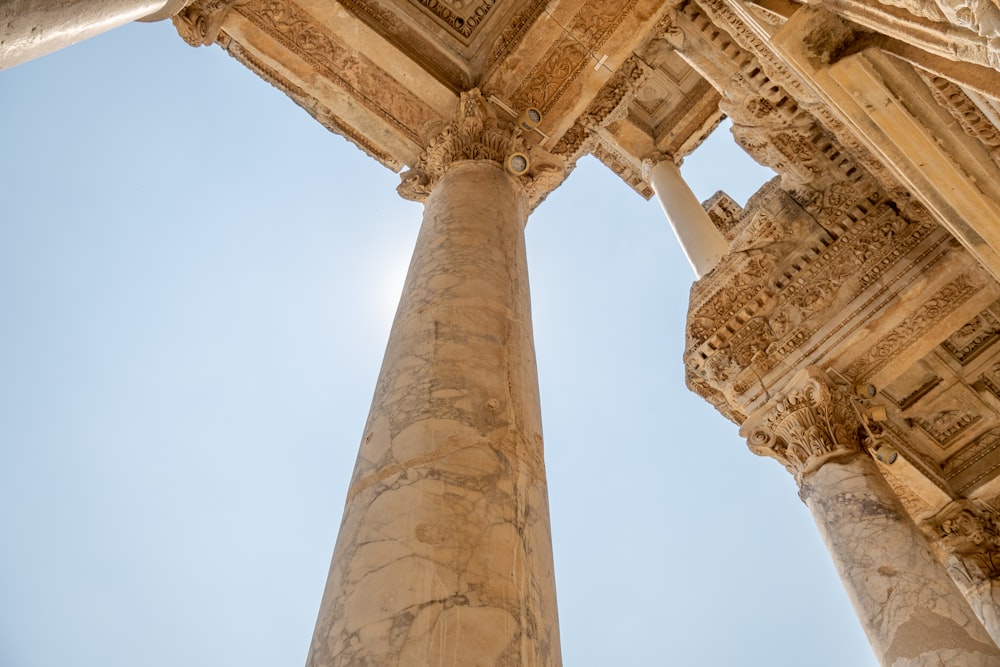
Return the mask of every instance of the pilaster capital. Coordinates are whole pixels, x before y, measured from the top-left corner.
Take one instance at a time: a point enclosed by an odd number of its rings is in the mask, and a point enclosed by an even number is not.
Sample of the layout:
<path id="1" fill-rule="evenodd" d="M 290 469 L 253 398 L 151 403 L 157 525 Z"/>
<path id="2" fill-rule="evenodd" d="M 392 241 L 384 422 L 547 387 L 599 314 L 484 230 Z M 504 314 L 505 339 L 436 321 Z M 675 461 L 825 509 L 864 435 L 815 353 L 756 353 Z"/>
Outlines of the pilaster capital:
<path id="1" fill-rule="evenodd" d="M 985 581 L 1000 578 L 1000 516 L 992 509 L 975 504 L 967 500 L 951 502 L 939 513 L 923 522 L 923 528 L 929 533 L 936 548 L 941 552 L 948 567 L 956 579 L 975 585 Z"/>
<path id="2" fill-rule="evenodd" d="M 787 393 L 773 401 L 769 410 L 756 419 L 748 420 L 741 432 L 747 437 L 748 446 L 755 454 L 776 459 L 786 467 L 801 485 L 805 476 L 818 469 L 828 461 L 853 456 L 861 451 L 861 442 L 858 433 L 860 418 L 851 403 L 851 397 L 846 389 L 831 382 L 824 370 L 811 366 L 804 369 L 796 377 Z"/>
<path id="3" fill-rule="evenodd" d="M 523 128 L 513 121 L 498 117 L 496 110 L 477 88 L 461 93 L 456 117 L 429 140 L 416 165 L 403 172 L 397 191 L 403 198 L 415 201 L 424 201 L 451 165 L 464 160 L 488 160 L 501 165 L 524 188 L 530 199 L 540 191 L 542 197 L 550 189 L 562 181 L 565 173 L 559 160 L 537 146 L 528 146 Z"/>
<path id="4" fill-rule="evenodd" d="M 234 7 L 246 1 L 244 0 L 195 0 L 170 17 L 179 34 L 189 45 L 197 47 L 210 45 L 214 43 L 218 37 L 224 20 L 229 11 Z"/>

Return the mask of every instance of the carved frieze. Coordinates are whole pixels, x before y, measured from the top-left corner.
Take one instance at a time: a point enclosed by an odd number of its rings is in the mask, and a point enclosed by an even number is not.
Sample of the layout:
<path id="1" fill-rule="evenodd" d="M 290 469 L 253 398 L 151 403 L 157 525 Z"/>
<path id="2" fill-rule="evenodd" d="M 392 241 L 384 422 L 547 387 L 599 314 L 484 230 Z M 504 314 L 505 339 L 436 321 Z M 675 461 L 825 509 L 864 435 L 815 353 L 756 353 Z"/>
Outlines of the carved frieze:
<path id="1" fill-rule="evenodd" d="M 561 38 L 554 43 L 527 76 L 514 99 L 515 106 L 519 108 L 534 107 L 546 113 L 552 109 L 584 67 L 593 65 L 594 55 L 610 37 L 634 7 L 637 0 L 590 0 L 582 5 L 566 28 Z"/>
<path id="2" fill-rule="evenodd" d="M 980 313 L 972 320 L 961 327 L 940 345 L 953 359 L 963 365 L 969 364 L 1000 338 L 1000 317 L 991 309 L 986 309 Z"/>
<path id="3" fill-rule="evenodd" d="M 468 40 L 484 22 L 497 3 L 497 0 L 410 0 L 428 12 L 457 35 Z"/>
<path id="4" fill-rule="evenodd" d="M 861 381 L 871 377 L 889 363 L 901 352 L 918 340 L 925 333 L 941 321 L 959 306 L 986 286 L 981 277 L 962 273 L 925 300 L 917 310 L 870 347 L 868 351 L 849 366 L 846 374 L 857 381 Z"/>
<path id="5" fill-rule="evenodd" d="M 316 119 L 322 125 L 332 132 L 341 136 L 390 169 L 398 170 L 403 166 L 393 157 L 368 140 L 364 135 L 341 121 L 317 99 L 286 80 L 235 41 L 221 38 L 220 45 L 234 58 L 265 81 L 279 89 Z"/>
<path id="6" fill-rule="evenodd" d="M 638 88 L 649 75 L 649 68 L 637 57 L 631 56 L 600 90 L 586 110 L 553 146 L 552 153 L 574 160 L 593 145 L 595 131 L 619 118 L 627 112 L 629 102 Z"/>
<path id="7" fill-rule="evenodd" d="M 945 78 L 924 73 L 918 70 L 935 99 L 959 124 L 967 135 L 978 140 L 995 163 L 1000 167 L 1000 130 L 984 115 L 982 111 L 959 86 Z"/>
<path id="8" fill-rule="evenodd" d="M 646 199 L 650 199 L 654 193 L 652 189 L 648 184 L 641 171 L 634 166 L 627 158 L 613 148 L 598 142 L 592 149 L 592 154 L 626 183 Z"/>
<path id="9" fill-rule="evenodd" d="M 956 438 L 970 427 L 983 419 L 981 414 L 958 409 L 947 409 L 933 413 L 929 418 L 915 417 L 911 419 L 910 423 L 918 427 L 941 447 L 946 448 L 951 445 Z"/>
<path id="10" fill-rule="evenodd" d="M 981 435 L 973 442 L 954 454 L 942 464 L 943 473 L 959 493 L 965 493 L 1000 468 L 1000 428 L 994 428 Z"/>
<path id="11" fill-rule="evenodd" d="M 889 282 L 883 278 L 936 229 L 932 222 L 907 220 L 888 203 L 870 204 L 873 197 L 845 212 L 840 225 L 823 227 L 773 184 L 742 210 L 731 232 L 733 252 L 722 261 L 714 272 L 694 287 L 688 322 L 687 362 L 692 370 L 738 396 L 759 385 L 763 377 L 795 351 L 807 345 L 810 354 L 836 337 L 850 334 L 834 321 L 826 314 L 839 311 L 845 324 L 855 316 L 854 310 L 843 311 L 849 302 L 865 297 L 855 309 L 869 309 L 890 298 L 893 291 L 906 289 L 897 272 Z"/>
<path id="12" fill-rule="evenodd" d="M 241 0 L 238 11 L 244 17 L 290 51 L 307 62 L 322 76 L 326 78 L 351 97 L 353 102 L 361 105 L 380 118 L 409 140 L 419 144 L 422 139 L 420 131 L 439 120 L 439 116 L 426 102 L 362 55 L 346 47 L 337 37 L 291 0 Z"/>

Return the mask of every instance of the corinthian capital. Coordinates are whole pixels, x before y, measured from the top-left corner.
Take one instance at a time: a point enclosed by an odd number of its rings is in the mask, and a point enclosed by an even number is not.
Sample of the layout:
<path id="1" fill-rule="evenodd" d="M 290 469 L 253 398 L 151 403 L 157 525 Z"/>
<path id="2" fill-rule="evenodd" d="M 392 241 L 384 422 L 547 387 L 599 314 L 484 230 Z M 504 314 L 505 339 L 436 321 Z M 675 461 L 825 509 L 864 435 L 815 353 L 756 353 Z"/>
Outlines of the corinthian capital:
<path id="1" fill-rule="evenodd" d="M 540 148 L 527 146 L 524 130 L 512 119 L 501 118 L 494 107 L 481 93 L 478 88 L 462 93 L 455 118 L 429 140 L 417 164 L 403 173 L 397 191 L 405 199 L 423 201 L 452 164 L 465 160 L 489 160 L 504 166 L 510 174 L 529 190 L 547 190 L 548 181 L 552 181 L 553 187 L 564 179 L 564 171 L 559 160 Z"/>
<path id="2" fill-rule="evenodd" d="M 784 465 L 801 485 L 804 476 L 831 460 L 851 456 L 860 451 L 861 444 L 858 435 L 859 419 L 850 402 L 851 398 L 847 391 L 831 382 L 824 371 L 816 367 L 807 367 L 796 377 L 789 392 L 775 400 L 771 408 L 744 430 L 751 451 L 759 455 L 774 458 Z"/>
<path id="3" fill-rule="evenodd" d="M 1000 577 L 1000 517 L 992 510 L 978 506 L 968 501 L 957 501 L 950 504 L 938 514 L 924 522 L 924 528 L 929 532 L 936 547 L 941 553 L 954 578 L 973 585 Z"/>

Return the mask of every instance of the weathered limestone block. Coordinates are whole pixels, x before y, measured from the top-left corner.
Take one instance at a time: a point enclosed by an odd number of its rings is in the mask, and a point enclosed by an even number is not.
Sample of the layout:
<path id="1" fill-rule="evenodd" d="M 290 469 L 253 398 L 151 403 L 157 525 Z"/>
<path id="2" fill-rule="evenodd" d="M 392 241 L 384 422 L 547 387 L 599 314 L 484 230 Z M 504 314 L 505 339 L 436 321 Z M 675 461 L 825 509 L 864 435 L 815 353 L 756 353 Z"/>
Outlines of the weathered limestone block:
<path id="1" fill-rule="evenodd" d="M 557 667 L 561 664 L 536 371 L 533 347 L 523 229 L 527 213 L 526 199 L 518 183 L 494 159 L 462 160 L 448 164 L 433 175 L 421 230 L 391 333 L 355 469 L 308 662 L 309 667 L 376 665 L 472 667 Z M 466 113 L 459 121 L 466 132 L 476 123 L 477 103 L 463 95 Z"/>
<path id="2" fill-rule="evenodd" d="M 858 616 L 880 663 L 886 667 L 907 667 L 949 665 L 977 666 L 1000 665 L 1000 651 L 934 554 L 871 459 L 862 451 L 857 433 L 860 420 L 846 391 L 830 382 L 823 371 L 812 366 L 799 375 L 790 392 L 774 400 L 771 410 L 744 425 L 752 451 L 778 459 L 795 475 L 803 499 L 813 515 Z"/>

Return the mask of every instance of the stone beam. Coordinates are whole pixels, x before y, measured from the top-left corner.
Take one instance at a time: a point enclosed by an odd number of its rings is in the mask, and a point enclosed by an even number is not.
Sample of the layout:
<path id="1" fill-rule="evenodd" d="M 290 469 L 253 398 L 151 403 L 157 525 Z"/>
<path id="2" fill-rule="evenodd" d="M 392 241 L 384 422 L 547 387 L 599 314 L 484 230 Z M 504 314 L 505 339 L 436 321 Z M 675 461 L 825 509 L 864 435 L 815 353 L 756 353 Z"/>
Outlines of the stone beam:
<path id="1" fill-rule="evenodd" d="M 853 34 L 847 25 L 830 22 L 830 15 L 802 9 L 793 15 L 772 40 L 774 49 L 836 114 L 953 235 L 997 278 L 1000 274 L 1000 196 L 1000 170 L 979 142 L 969 137 L 947 117 L 943 117 L 926 87 L 911 66 L 875 50 L 868 50 L 831 62 L 816 50 L 838 48 L 828 40 L 853 39 Z M 802 35 L 814 35 L 814 43 L 809 45 Z"/>

